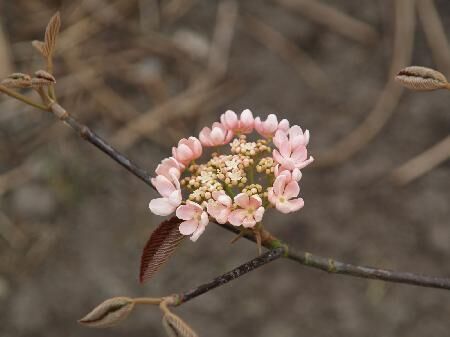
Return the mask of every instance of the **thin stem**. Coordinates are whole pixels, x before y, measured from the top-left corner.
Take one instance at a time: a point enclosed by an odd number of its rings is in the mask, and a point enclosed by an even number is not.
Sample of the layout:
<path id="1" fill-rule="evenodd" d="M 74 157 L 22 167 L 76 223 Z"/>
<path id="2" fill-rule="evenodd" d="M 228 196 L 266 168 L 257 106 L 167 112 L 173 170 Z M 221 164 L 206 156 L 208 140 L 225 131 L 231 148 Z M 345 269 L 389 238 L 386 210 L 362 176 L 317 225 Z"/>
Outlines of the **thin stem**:
<path id="1" fill-rule="evenodd" d="M 298 251 L 263 230 L 262 233 L 262 244 L 267 248 L 280 250 L 274 250 L 281 254 L 275 258 L 282 256 L 282 255 L 303 265 L 333 273 L 337 273 L 364 278 L 384 280 L 384 281 L 402 283 L 434 288 L 450 289 L 450 279 L 420 275 L 412 273 L 394 271 L 348 264 L 328 258 L 317 256 L 307 252 Z M 50 107 L 51 111 L 60 119 L 77 132 L 83 138 L 101 150 L 122 166 L 153 188 L 150 182 L 150 177 L 146 171 L 140 168 L 126 157 L 115 149 L 86 126 L 82 124 L 72 117 L 58 104 L 53 102 Z M 224 284 L 236 278 L 241 274 L 246 273 L 270 261 L 263 258 L 268 257 L 264 254 L 259 257 L 244 265 L 204 285 L 191 290 L 183 294 L 184 302 L 190 299 L 206 292 L 222 284 Z M 229 224 L 223 224 L 222 227 L 237 234 L 240 233 L 239 229 Z M 255 242 L 255 238 L 252 234 L 246 233 L 244 237 Z"/>
<path id="2" fill-rule="evenodd" d="M 134 304 L 153 305 L 158 305 L 165 299 L 163 298 L 155 298 L 145 297 L 142 297 L 138 298 L 134 298 L 132 299 Z"/>
<path id="3" fill-rule="evenodd" d="M 44 111 L 49 111 L 49 108 L 46 106 L 37 102 L 35 102 L 27 97 L 21 94 L 2 85 L 0 85 L 0 91 L 9 96 L 23 102 L 24 103 L 31 106 Z"/>
<path id="4" fill-rule="evenodd" d="M 446 289 L 450 290 L 450 278 L 433 277 L 409 272 L 401 272 L 384 269 L 355 265 L 301 251 L 291 247 L 282 241 L 263 231 L 262 236 L 263 236 L 262 245 L 268 249 L 272 249 L 278 247 L 283 247 L 286 252 L 285 257 L 306 266 L 322 270 L 331 273 L 340 274 L 369 279 L 376 279 L 391 282 L 407 284 L 425 287 L 434 288 Z M 222 227 L 234 233 L 238 233 L 237 227 L 227 224 L 218 224 Z M 247 233 L 242 236 L 251 241 L 256 242 L 254 235 Z"/>
<path id="5" fill-rule="evenodd" d="M 178 300 L 174 304 L 176 306 L 186 302 L 211 290 L 217 287 L 221 286 L 242 276 L 262 266 L 278 259 L 285 254 L 285 249 L 282 247 L 278 247 L 267 252 L 253 259 L 226 273 L 215 278 L 211 281 L 204 284 L 198 286 L 180 294 L 177 294 Z"/>
<path id="6" fill-rule="evenodd" d="M 78 120 L 73 117 L 63 108 L 58 103 L 54 102 L 50 105 L 51 111 L 62 121 L 78 133 L 80 137 L 81 137 L 99 149 L 130 172 L 154 189 L 154 187 L 151 183 L 149 174 L 138 166 L 124 155 L 115 149 L 108 143 L 85 125 L 81 124 Z"/>

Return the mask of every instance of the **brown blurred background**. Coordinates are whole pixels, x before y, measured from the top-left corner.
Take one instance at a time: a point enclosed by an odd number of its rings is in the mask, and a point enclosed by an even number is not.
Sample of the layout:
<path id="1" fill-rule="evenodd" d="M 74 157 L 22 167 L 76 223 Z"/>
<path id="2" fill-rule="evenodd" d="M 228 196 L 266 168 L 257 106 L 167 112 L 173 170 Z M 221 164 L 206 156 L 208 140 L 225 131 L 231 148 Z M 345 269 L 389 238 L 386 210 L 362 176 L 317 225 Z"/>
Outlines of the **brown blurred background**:
<path id="1" fill-rule="evenodd" d="M 274 113 L 312 131 L 311 151 L 318 163 L 304 171 L 301 191 L 307 205 L 301 212 L 287 216 L 268 215 L 266 223 L 271 232 L 304 250 L 350 262 L 450 277 L 450 174 L 448 137 L 450 129 L 450 92 L 439 91 L 426 93 L 406 92 L 393 81 L 393 74 L 404 66 L 413 64 L 433 67 L 450 76 L 450 51 L 445 33 L 450 36 L 450 3 L 445 0 L 350 1 L 332 0 L 203 1 L 199 0 L 78 0 L 74 1 L 0 0 L 0 76 L 16 71 L 32 72 L 44 66 L 29 42 L 42 38 L 47 21 L 59 9 L 63 22 L 56 59 L 57 92 L 62 105 L 148 170 L 153 170 L 179 138 L 195 135 L 227 109 L 251 108 L 256 116 Z M 147 205 L 154 192 L 50 116 L 0 96 L 0 336 L 164 336 L 158 310 L 139 308 L 123 325 L 107 330 L 89 330 L 75 322 L 107 297 L 120 296 L 166 295 L 193 287 L 255 256 L 255 247 L 244 240 L 229 246 L 232 235 L 211 224 L 196 245 L 188 241 L 152 281 L 141 286 L 137 281 L 140 253 L 149 235 L 162 218 L 150 214 Z M 175 309 L 202 336 L 259 336 L 263 337 L 324 336 L 448 336 L 450 327 L 450 292 L 331 275 L 280 260 Z"/>

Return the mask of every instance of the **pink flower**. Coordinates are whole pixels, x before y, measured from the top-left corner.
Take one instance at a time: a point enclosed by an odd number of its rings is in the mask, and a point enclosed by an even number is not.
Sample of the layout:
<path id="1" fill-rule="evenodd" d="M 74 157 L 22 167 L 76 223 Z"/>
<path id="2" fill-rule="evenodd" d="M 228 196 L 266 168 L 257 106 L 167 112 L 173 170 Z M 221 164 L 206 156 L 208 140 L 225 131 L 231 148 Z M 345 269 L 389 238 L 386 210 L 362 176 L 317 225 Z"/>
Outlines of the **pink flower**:
<path id="1" fill-rule="evenodd" d="M 309 141 L 309 133 L 307 130 L 304 135 L 299 126 L 294 126 L 287 132 L 281 130 L 277 131 L 273 141 L 275 145 L 278 149 L 273 149 L 273 157 L 284 169 L 288 170 L 301 169 L 313 162 L 314 158 L 310 156 L 308 159 L 306 146 Z"/>
<path id="2" fill-rule="evenodd" d="M 302 175 L 301 171 L 297 168 L 295 168 L 291 171 L 288 170 L 284 168 L 279 165 L 276 165 L 274 171 L 275 178 L 281 175 L 285 175 L 287 180 L 287 181 L 294 180 L 298 182 L 301 179 Z"/>
<path id="3" fill-rule="evenodd" d="M 166 216 L 174 212 L 177 207 L 181 204 L 182 198 L 179 181 L 176 179 L 172 181 L 166 177 L 162 175 L 158 175 L 156 178 L 152 178 L 151 182 L 155 187 L 162 197 L 150 201 L 149 206 L 152 213 L 162 216 Z"/>
<path id="4" fill-rule="evenodd" d="M 259 196 L 255 195 L 250 197 L 245 193 L 240 193 L 234 197 L 234 201 L 240 208 L 233 211 L 228 215 L 228 220 L 232 225 L 237 226 L 243 225 L 246 228 L 250 228 L 255 226 L 257 222 L 261 221 L 265 210 L 262 206 L 262 202 Z"/>
<path id="5" fill-rule="evenodd" d="M 179 226 L 179 230 L 181 234 L 186 235 L 191 235 L 190 240 L 195 242 L 204 231 L 209 221 L 207 213 L 203 211 L 203 207 L 198 204 L 189 200 L 188 200 L 185 205 L 180 205 L 176 211 L 176 215 L 179 219 L 184 220 Z"/>
<path id="6" fill-rule="evenodd" d="M 223 224 L 228 221 L 228 216 L 231 212 L 232 200 L 224 191 L 214 191 L 212 194 L 213 199 L 210 199 L 207 206 L 207 211 L 212 217 L 216 219 L 218 223 Z"/>
<path id="7" fill-rule="evenodd" d="M 288 213 L 296 211 L 300 209 L 304 206 L 304 202 L 302 198 L 295 198 L 299 195 L 300 189 L 298 183 L 294 180 L 288 180 L 286 175 L 282 174 L 275 179 L 274 186 L 268 189 L 268 198 L 271 203 L 275 206 L 277 210 L 283 213 Z"/>
<path id="8" fill-rule="evenodd" d="M 181 175 L 181 171 L 184 170 L 184 166 L 180 163 L 174 158 L 173 157 L 169 157 L 162 160 L 161 164 L 158 165 L 155 171 L 156 175 L 161 175 L 172 181 L 179 180 L 179 179 Z"/>
<path id="9" fill-rule="evenodd" d="M 200 157 L 202 153 L 202 146 L 199 140 L 195 137 L 189 137 L 189 139 L 184 138 L 180 140 L 177 147 L 173 147 L 172 150 L 173 157 L 178 161 L 184 165 L 188 165 L 191 161 L 196 159 Z"/>
<path id="10" fill-rule="evenodd" d="M 205 146 L 209 147 L 213 146 L 217 146 L 226 144 L 230 142 L 234 135 L 232 131 L 227 130 L 221 123 L 216 122 L 212 124 L 212 129 L 205 127 L 202 129 L 199 135 L 200 142 Z"/>
<path id="11" fill-rule="evenodd" d="M 254 124 L 255 128 L 259 134 L 266 138 L 270 138 L 274 136 L 277 130 L 286 131 L 289 129 L 289 124 L 288 120 L 284 119 L 279 122 L 278 124 L 278 120 L 275 114 L 269 114 L 267 118 L 264 122 L 258 117 L 255 118 Z"/>
<path id="12" fill-rule="evenodd" d="M 239 119 L 234 111 L 228 110 L 223 114 L 221 115 L 220 119 L 222 124 L 226 129 L 235 133 L 239 132 L 247 134 L 252 132 L 254 127 L 254 120 L 252 112 L 248 109 L 245 109 L 241 114 Z"/>

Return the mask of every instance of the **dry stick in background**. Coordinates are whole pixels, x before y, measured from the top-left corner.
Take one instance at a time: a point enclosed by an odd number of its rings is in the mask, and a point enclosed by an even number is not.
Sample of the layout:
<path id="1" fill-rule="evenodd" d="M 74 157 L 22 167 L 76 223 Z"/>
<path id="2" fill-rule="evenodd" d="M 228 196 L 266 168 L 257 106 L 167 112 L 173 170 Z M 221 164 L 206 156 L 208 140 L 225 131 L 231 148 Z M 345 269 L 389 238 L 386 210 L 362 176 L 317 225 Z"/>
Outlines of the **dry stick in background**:
<path id="1" fill-rule="evenodd" d="M 161 21 L 167 24 L 174 24 L 178 20 L 188 13 L 199 0 L 172 0 L 164 2 L 161 8 Z"/>
<path id="2" fill-rule="evenodd" d="M 311 20 L 316 22 L 330 29 L 331 31 L 363 44 L 372 44 L 379 38 L 378 34 L 373 27 L 366 23 L 358 20 L 342 12 L 335 8 L 325 4 L 317 0 L 275 0 L 275 2 L 288 9 L 296 12 L 307 17 Z"/>
<path id="3" fill-rule="evenodd" d="M 224 76 L 227 72 L 229 56 L 233 38 L 234 36 L 236 23 L 238 15 L 238 6 L 236 1 L 232 0 L 227 0 L 220 2 L 217 11 L 216 25 L 214 30 L 212 42 L 210 47 L 208 68 L 211 76 L 220 78 Z"/>
<path id="4" fill-rule="evenodd" d="M 400 185 L 405 185 L 423 175 L 450 158 L 450 136 L 448 136 L 422 153 L 403 164 L 392 172 L 391 177 L 394 181 L 396 183 Z"/>
<path id="5" fill-rule="evenodd" d="M 1 19 L 0 22 L 0 78 L 1 78 L 5 77 L 11 73 L 12 73 L 12 64 L 10 52 L 11 48 L 9 47 L 9 43 L 6 38 L 5 33 L 4 35 Z"/>
<path id="6" fill-rule="evenodd" d="M 122 149 L 126 149 L 134 144 L 143 136 L 149 137 L 152 133 L 156 131 L 164 124 L 177 117 L 189 117 L 197 113 L 200 108 L 206 108 L 204 104 L 216 106 L 220 105 L 226 97 L 234 95 L 241 91 L 240 85 L 230 87 L 230 82 L 236 82 L 231 80 L 221 83 L 227 71 L 228 58 L 234 32 L 235 23 L 237 18 L 237 3 L 234 1 L 224 1 L 218 6 L 217 22 L 209 60 L 209 72 L 205 75 L 197 79 L 188 89 L 160 105 L 133 119 L 113 136 L 113 143 Z"/>
<path id="7" fill-rule="evenodd" d="M 417 3 L 418 15 L 420 20 L 435 62 L 441 71 L 448 76 L 450 76 L 450 46 L 441 20 L 435 5 L 434 0 L 419 0 Z"/>
<path id="8" fill-rule="evenodd" d="M 292 64 L 295 70 L 308 86 L 319 91 L 323 90 L 330 86 L 326 75 L 314 59 L 301 49 L 295 44 L 273 28 L 257 18 L 246 14 L 241 22 L 245 32 L 251 36 L 268 49 L 279 55 L 280 58 L 286 62 Z"/>
<path id="9" fill-rule="evenodd" d="M 415 20 L 415 11 L 414 0 L 397 0 L 395 3 L 395 26 L 393 54 L 387 82 L 373 109 L 361 124 L 352 131 L 328 150 L 317 155 L 318 160 L 315 163 L 313 167 L 324 167 L 339 164 L 344 162 L 361 150 L 378 134 L 389 119 L 396 107 L 403 92 L 403 88 L 396 83 L 394 76 L 398 70 L 409 64 L 411 59 L 414 40 Z"/>

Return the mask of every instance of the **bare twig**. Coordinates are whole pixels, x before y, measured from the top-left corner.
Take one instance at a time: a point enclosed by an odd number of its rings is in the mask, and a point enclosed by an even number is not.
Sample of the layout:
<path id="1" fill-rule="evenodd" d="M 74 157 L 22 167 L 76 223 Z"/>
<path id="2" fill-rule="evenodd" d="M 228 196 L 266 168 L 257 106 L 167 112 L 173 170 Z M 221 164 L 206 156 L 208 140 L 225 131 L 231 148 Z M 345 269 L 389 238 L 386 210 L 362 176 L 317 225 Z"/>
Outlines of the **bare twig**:
<path id="1" fill-rule="evenodd" d="M 235 29 L 237 17 L 238 17 L 238 5 L 236 1 L 232 0 L 225 0 L 220 3 L 217 10 L 217 15 L 216 24 L 210 49 L 209 60 L 209 69 L 210 73 L 217 77 L 222 77 L 226 72 L 228 64 L 228 60 Z"/>
<path id="2" fill-rule="evenodd" d="M 450 76 L 450 46 L 446 36 L 444 28 L 441 20 L 435 5 L 434 0 L 421 0 L 417 2 L 418 14 L 425 34 L 435 62 L 436 62 L 438 69 L 448 76 Z"/>
<path id="3" fill-rule="evenodd" d="M 326 75 L 314 59 L 287 38 L 270 26 L 254 16 L 246 15 L 241 22 L 245 32 L 251 36 L 268 49 L 277 54 L 284 61 L 292 65 L 297 73 L 305 82 L 309 86 L 313 89 L 322 90 L 330 85 Z"/>
<path id="4" fill-rule="evenodd" d="M 331 273 L 340 274 L 369 279 L 376 279 L 391 282 L 407 284 L 432 288 L 450 289 L 450 278 L 433 277 L 424 275 L 407 272 L 401 272 L 384 269 L 355 265 L 343 262 L 330 258 L 323 257 L 299 250 L 270 235 L 270 233 L 263 231 L 262 235 L 266 238 L 262 242 L 263 246 L 269 249 L 280 248 L 284 248 L 285 252 L 284 257 L 306 266 L 318 269 Z M 229 224 L 218 224 L 222 227 L 234 233 L 239 234 L 240 230 Z M 249 232 L 243 235 L 247 239 L 256 243 L 256 238 Z"/>
<path id="5" fill-rule="evenodd" d="M 295 11 L 324 26 L 328 28 L 332 31 L 363 44 L 371 44 L 378 39 L 378 34 L 373 27 L 368 24 L 348 15 L 337 9 L 321 2 L 317 0 L 275 0 L 276 2 L 290 10 Z"/>
<path id="6" fill-rule="evenodd" d="M 150 181 L 150 175 L 143 169 L 139 167 L 126 157 L 115 149 L 99 136 L 85 125 L 82 124 L 68 113 L 68 112 L 57 103 L 53 102 L 50 107 L 51 110 L 55 115 L 59 119 L 74 130 L 81 137 L 108 155 L 112 159 L 132 173 L 151 187 L 154 188 Z"/>
<path id="7" fill-rule="evenodd" d="M 226 273 L 215 278 L 211 281 L 198 286 L 182 293 L 176 295 L 177 299 L 174 305 L 179 305 L 188 301 L 211 290 L 228 283 L 254 270 L 280 258 L 285 254 L 285 249 L 282 247 L 278 247 L 267 252 L 253 259 Z"/>
<path id="8" fill-rule="evenodd" d="M 280 254 L 283 253 L 288 258 L 307 266 L 323 270 L 332 273 L 336 273 L 364 278 L 385 280 L 383 281 L 402 283 L 434 288 L 450 289 L 450 278 L 440 278 L 404 272 L 399 272 L 388 270 L 361 266 L 344 263 L 339 261 L 314 255 L 310 253 L 299 251 L 276 238 L 266 231 L 261 232 L 263 246 L 269 249 L 281 248 Z M 69 126 L 83 138 L 95 146 L 148 185 L 154 188 L 150 182 L 150 176 L 146 171 L 140 168 L 125 156 L 116 150 L 104 140 L 86 126 L 80 123 L 58 104 L 53 102 L 50 107 L 55 116 Z M 239 235 L 240 231 L 235 227 L 228 224 L 220 225 L 220 226 Z M 256 242 L 254 235 L 250 232 L 242 235 L 251 241 Z M 198 295 L 206 291 L 192 290 L 192 295 L 199 291 Z M 213 282 L 207 284 L 215 284 L 215 280 Z M 258 265 L 264 261 L 260 261 Z"/>
<path id="9" fill-rule="evenodd" d="M 113 143 L 122 149 L 128 148 L 144 136 L 149 137 L 162 125 L 177 117 L 186 117 L 198 112 L 199 107 L 203 107 L 208 102 L 214 101 L 215 105 L 220 104 L 227 91 L 231 92 L 227 95 L 232 95 L 236 93 L 236 82 L 231 80 L 219 85 L 207 78 L 203 78 L 192 85 L 190 88 L 158 106 L 153 108 L 147 112 L 138 116 L 130 121 L 127 125 L 117 131 L 113 137 Z M 229 86 L 234 83 L 232 88 Z"/>
<path id="10" fill-rule="evenodd" d="M 394 181 L 396 183 L 400 185 L 405 185 L 422 176 L 437 166 L 450 158 L 450 135 L 449 135 L 435 145 L 403 164 L 392 172 L 391 177 Z"/>
<path id="11" fill-rule="evenodd" d="M 396 107 L 403 92 L 403 88 L 396 83 L 395 76 L 398 70 L 403 68 L 410 63 L 413 48 L 415 23 L 414 0 L 399 0 L 395 2 L 395 19 L 394 50 L 387 82 L 373 109 L 368 115 L 363 122 L 359 125 L 346 136 L 325 152 L 317 155 L 318 160 L 314 163 L 316 167 L 324 167 L 342 163 L 350 158 L 366 146 L 381 130 L 391 116 Z"/>

